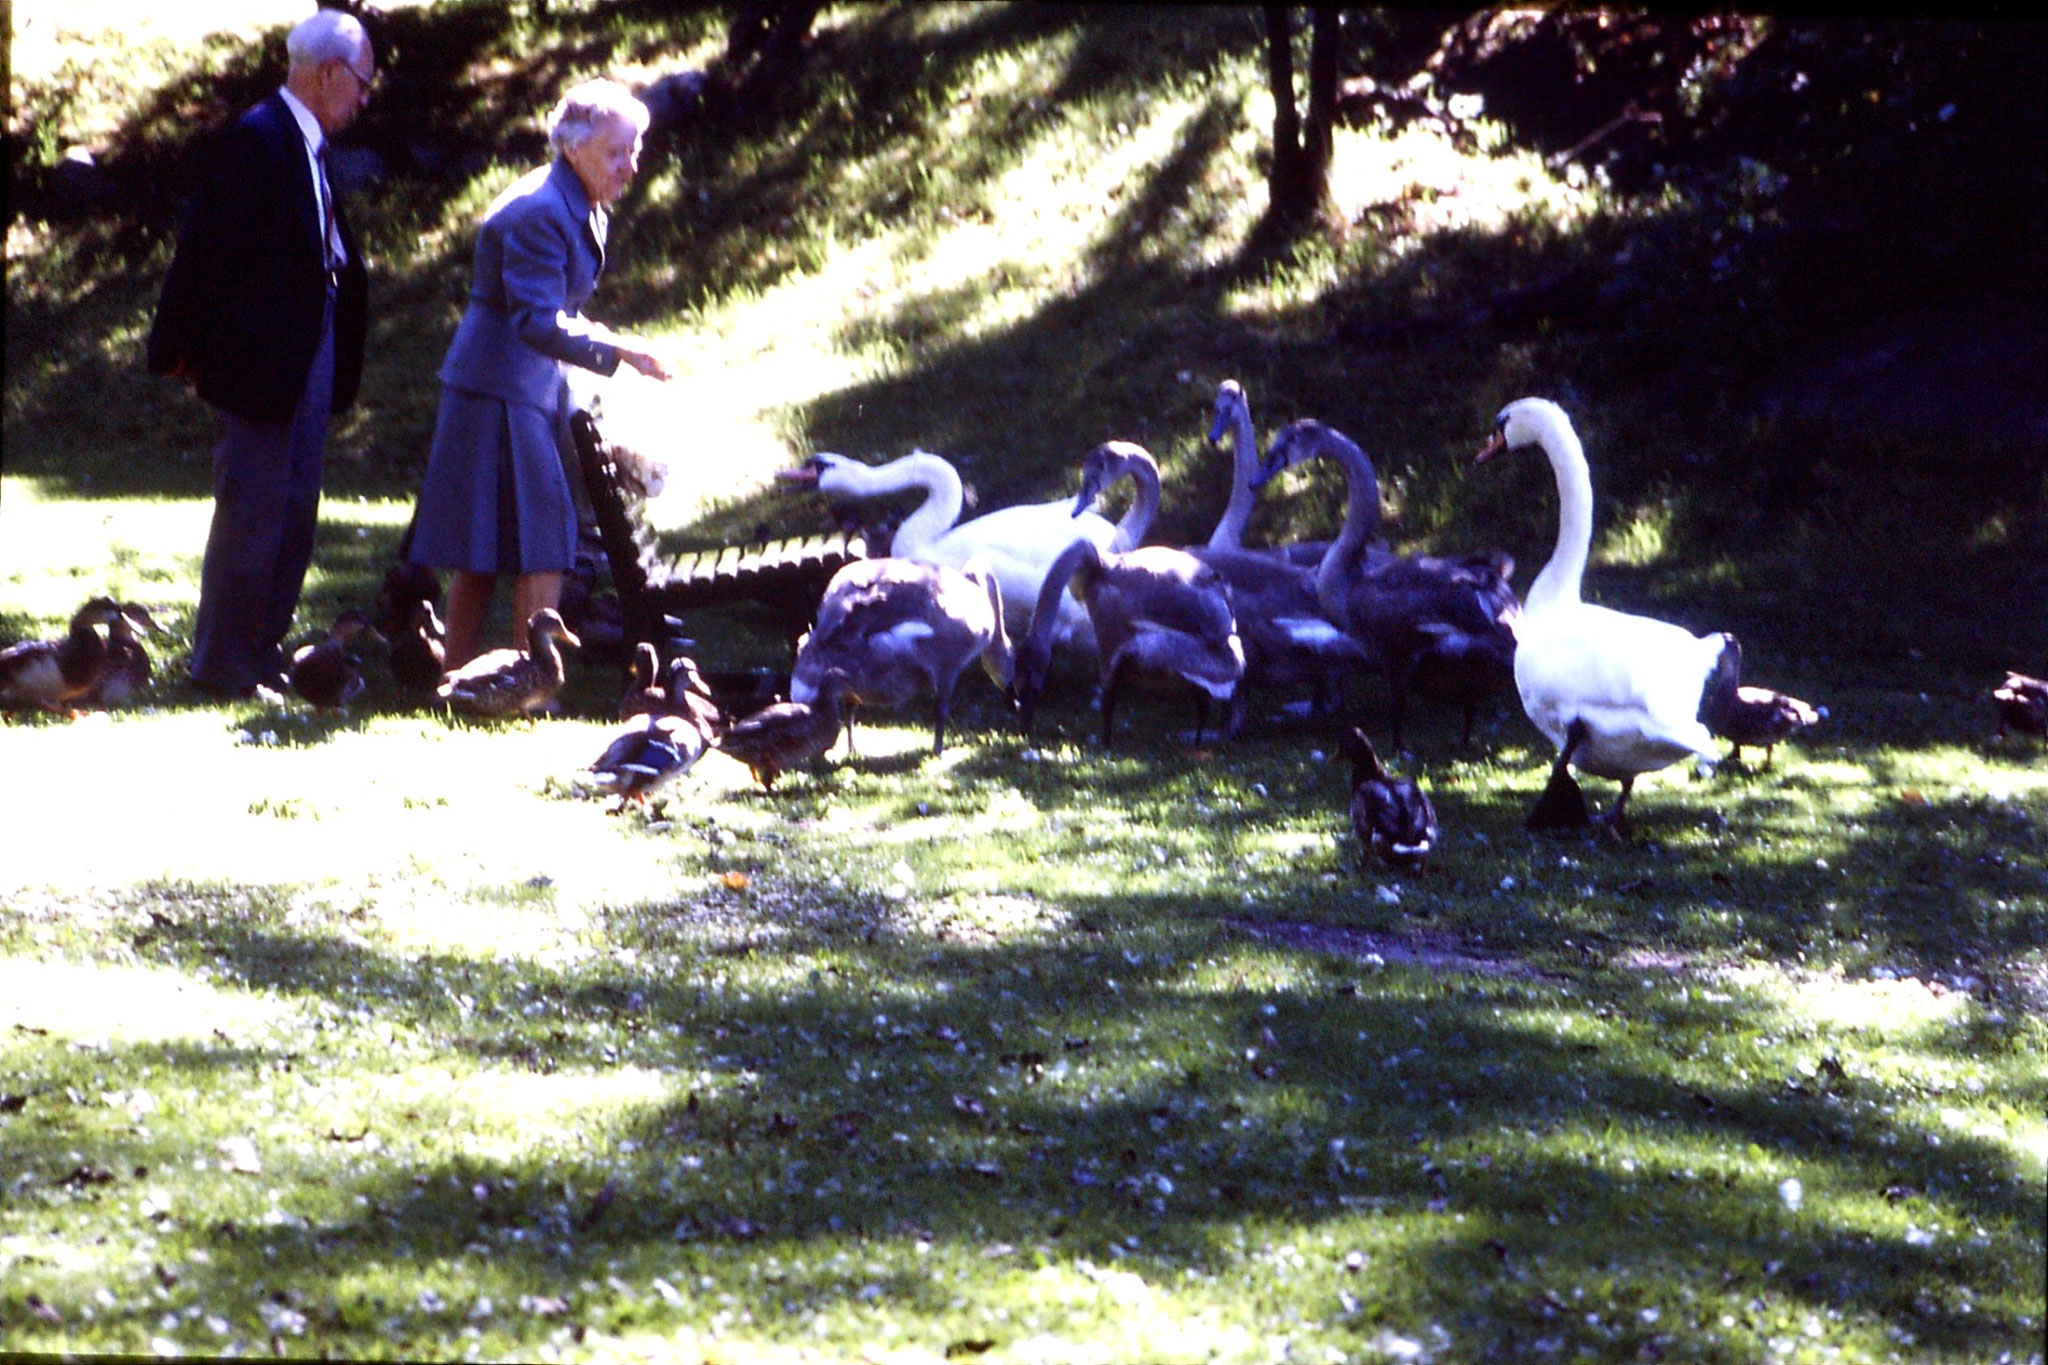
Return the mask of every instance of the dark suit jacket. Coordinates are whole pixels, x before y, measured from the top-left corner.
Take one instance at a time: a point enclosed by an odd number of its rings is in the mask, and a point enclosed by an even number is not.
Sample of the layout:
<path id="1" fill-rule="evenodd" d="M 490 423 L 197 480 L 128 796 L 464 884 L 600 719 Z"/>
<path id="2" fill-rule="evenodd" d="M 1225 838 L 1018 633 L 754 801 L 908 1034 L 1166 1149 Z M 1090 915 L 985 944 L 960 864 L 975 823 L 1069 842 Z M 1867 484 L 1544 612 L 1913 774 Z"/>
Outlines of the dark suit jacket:
<path id="1" fill-rule="evenodd" d="M 320 210 L 301 133 L 281 95 L 272 94 L 215 136 L 200 154 L 197 178 L 149 338 L 148 365 L 154 374 L 189 368 L 201 399 L 249 421 L 288 422 L 306 382 L 318 342 L 326 288 Z M 338 198 L 334 211 L 348 256 L 336 293 L 333 411 L 352 404 L 359 385 L 364 351 L 367 281 L 360 251 Z"/>

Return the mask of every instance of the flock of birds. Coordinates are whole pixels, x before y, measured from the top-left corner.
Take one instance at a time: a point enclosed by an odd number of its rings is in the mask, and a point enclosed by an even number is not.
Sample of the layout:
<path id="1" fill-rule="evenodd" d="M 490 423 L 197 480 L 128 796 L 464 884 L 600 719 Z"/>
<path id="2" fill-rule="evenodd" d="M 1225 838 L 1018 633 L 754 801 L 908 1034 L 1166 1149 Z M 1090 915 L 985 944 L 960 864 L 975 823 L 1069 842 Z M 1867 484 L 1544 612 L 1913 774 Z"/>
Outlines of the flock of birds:
<path id="1" fill-rule="evenodd" d="M 1766 750 L 1825 717 L 1825 710 L 1743 680 L 1737 639 L 1588 603 L 1581 594 L 1594 523 L 1591 475 L 1581 442 L 1563 409 L 1540 397 L 1508 403 L 1474 464 L 1533 447 L 1549 461 L 1559 496 L 1557 543 L 1523 599 L 1508 586 L 1514 561 L 1498 548 L 1448 556 L 1398 555 L 1381 541 L 1376 471 L 1356 442 L 1313 418 L 1286 425 L 1260 453 L 1242 386 L 1222 383 L 1208 440 L 1233 452 L 1230 503 L 1204 546 L 1145 545 L 1162 498 L 1158 464 L 1140 445 L 1109 440 L 1087 455 L 1075 497 L 1008 507 L 962 522 L 962 482 L 950 463 L 922 450 L 878 466 L 823 452 L 778 476 L 787 485 L 850 500 L 923 492 L 882 556 L 851 562 L 828 583 L 792 666 L 787 697 L 733 713 L 681 650 L 638 644 L 615 731 L 589 771 L 620 803 L 643 802 L 715 748 L 747 765 L 762 788 L 851 738 L 854 710 L 934 700 L 933 751 L 943 751 L 957 681 L 978 661 L 1031 730 L 1056 651 L 1097 662 L 1104 748 L 1113 746 L 1119 700 L 1132 688 L 1192 697 L 1199 746 L 1216 711 L 1219 740 L 1240 730 L 1247 686 L 1305 693 L 1312 715 L 1327 718 L 1351 675 L 1376 672 L 1385 680 L 1396 752 L 1410 695 L 1463 708 L 1466 744 L 1477 707 L 1512 683 L 1528 718 L 1557 748 L 1548 783 L 1526 820 L 1531 829 L 1600 826 L 1620 834 L 1637 777 L 1688 759 L 1716 762 L 1715 739 Z M 438 583 L 430 571 L 402 565 L 389 573 L 371 613 L 352 609 L 291 657 L 290 686 L 317 708 L 344 707 L 363 692 L 362 649 L 387 647 L 395 680 L 461 715 L 536 715 L 555 707 L 575 635 L 552 608 L 531 617 L 526 650 L 499 649 L 445 670 Z M 149 681 L 150 659 L 138 636 L 157 630 L 144 608 L 97 597 L 80 609 L 63 639 L 23 642 L 0 652 L 0 706 L 115 706 Z M 1352 727 L 1340 743 L 1352 766 L 1352 822 L 1362 851 L 1401 866 L 1420 864 L 1436 840 L 1436 813 L 1417 783 L 1389 772 L 1363 729 Z M 1320 457 L 1338 464 L 1349 484 L 1345 517 L 1335 540 L 1258 549 L 1242 544 L 1257 490 L 1286 469 Z M 2013 672 L 1993 692 L 2001 737 L 2012 731 L 2048 738 L 2048 681 Z M 1591 814 L 1574 772 L 1617 781 L 1620 791 L 1604 817 Z M 1093 508 L 1124 480 L 1133 484 L 1128 509 L 1113 523 Z"/>

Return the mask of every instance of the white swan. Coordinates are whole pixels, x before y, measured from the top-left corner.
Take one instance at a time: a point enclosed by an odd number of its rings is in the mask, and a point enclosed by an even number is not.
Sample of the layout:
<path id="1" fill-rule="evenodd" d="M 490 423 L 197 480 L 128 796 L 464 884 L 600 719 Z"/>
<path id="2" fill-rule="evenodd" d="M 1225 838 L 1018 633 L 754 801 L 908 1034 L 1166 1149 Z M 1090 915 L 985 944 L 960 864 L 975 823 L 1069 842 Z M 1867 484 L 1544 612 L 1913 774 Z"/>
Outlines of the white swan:
<path id="1" fill-rule="evenodd" d="M 796 703 L 816 704 L 832 674 L 844 675 L 849 703 L 892 708 L 926 692 L 935 698 L 933 753 L 942 752 L 951 696 L 960 675 L 977 657 L 1000 689 L 1011 683 L 1012 657 L 997 584 L 978 564 L 964 571 L 891 557 L 857 560 L 838 570 L 824 592 L 814 627 L 799 650 L 792 672 L 790 699 Z"/>
<path id="2" fill-rule="evenodd" d="M 1244 683 L 1263 686 L 1309 688 L 1313 715 L 1319 720 L 1341 694 L 1343 677 L 1373 664 L 1359 644 L 1329 619 L 1318 602 L 1312 570 L 1277 553 L 1215 546 L 1214 537 L 1207 547 L 1189 547 L 1186 552 L 1208 566 L 1226 582 L 1245 656 Z M 1099 496 L 1120 479 L 1131 478 L 1136 489 L 1132 507 L 1147 527 L 1160 499 L 1160 477 L 1155 459 L 1142 447 L 1122 440 L 1101 444 L 1084 459 L 1082 486 L 1074 504 L 1077 512 L 1091 507 Z M 1241 692 L 1233 694 L 1224 732 L 1226 738 L 1234 736 L 1242 721 Z"/>
<path id="3" fill-rule="evenodd" d="M 1700 711 L 1710 687 L 1727 685 L 1735 657 L 1724 634 L 1699 635 L 1673 624 L 1583 602 L 1580 593 L 1592 534 L 1593 492 L 1583 447 L 1563 409 L 1547 399 L 1525 398 L 1508 404 L 1498 415 L 1494 435 L 1474 460 L 1482 464 L 1500 452 L 1539 444 L 1551 463 L 1559 495 L 1559 529 L 1555 549 L 1526 594 L 1517 628 L 1514 675 L 1526 714 L 1560 750 L 1548 786 L 1528 820 L 1532 829 L 1586 823 L 1585 802 L 1568 768 L 1619 781 L 1622 788 L 1608 820 L 1617 832 L 1625 828 L 1625 807 L 1636 777 L 1695 755 L 1711 762 L 1717 755 Z"/>
<path id="4" fill-rule="evenodd" d="M 796 469 L 778 471 L 778 480 L 812 486 L 826 494 L 860 499 L 881 497 L 911 489 L 924 489 L 925 498 L 898 526 L 889 549 L 892 557 L 961 570 L 974 560 L 988 569 L 1001 589 L 1008 630 L 1021 635 L 1045 574 L 1062 550 L 1076 538 L 1087 538 L 1101 549 L 1120 551 L 1135 547 L 1143 533 L 1094 515 L 1075 519 L 1066 500 L 1001 508 L 956 525 L 963 503 L 962 483 L 951 462 L 921 450 L 875 467 L 838 454 L 821 451 Z M 1055 643 L 1093 648 L 1092 628 L 1079 602 L 1070 594 L 1061 601 Z"/>
<path id="5" fill-rule="evenodd" d="M 1260 457 L 1247 398 L 1239 381 L 1226 378 L 1218 387 L 1208 442 L 1219 446 L 1227 434 L 1231 438 L 1232 468 L 1229 497 L 1223 514 L 1207 543 L 1208 550 L 1244 550 L 1243 534 L 1255 505 L 1260 467 Z M 1261 549 L 1255 547 L 1249 552 L 1279 555 L 1294 563 L 1312 567 L 1319 562 L 1329 542 L 1305 541 Z"/>

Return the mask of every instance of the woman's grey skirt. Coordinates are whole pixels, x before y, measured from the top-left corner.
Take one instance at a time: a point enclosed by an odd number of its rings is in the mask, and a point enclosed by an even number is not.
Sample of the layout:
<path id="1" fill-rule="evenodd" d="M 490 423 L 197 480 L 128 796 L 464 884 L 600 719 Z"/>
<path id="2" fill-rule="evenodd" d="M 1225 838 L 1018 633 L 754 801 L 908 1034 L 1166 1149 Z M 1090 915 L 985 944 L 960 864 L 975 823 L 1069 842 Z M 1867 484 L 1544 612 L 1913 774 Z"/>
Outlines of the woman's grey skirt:
<path id="1" fill-rule="evenodd" d="M 444 386 L 428 465 L 417 504 L 407 557 L 414 563 L 442 569 L 518 574 L 567 571 L 573 564 L 577 527 L 576 511 L 566 475 L 563 452 L 568 440 L 565 405 L 552 411 Z"/>

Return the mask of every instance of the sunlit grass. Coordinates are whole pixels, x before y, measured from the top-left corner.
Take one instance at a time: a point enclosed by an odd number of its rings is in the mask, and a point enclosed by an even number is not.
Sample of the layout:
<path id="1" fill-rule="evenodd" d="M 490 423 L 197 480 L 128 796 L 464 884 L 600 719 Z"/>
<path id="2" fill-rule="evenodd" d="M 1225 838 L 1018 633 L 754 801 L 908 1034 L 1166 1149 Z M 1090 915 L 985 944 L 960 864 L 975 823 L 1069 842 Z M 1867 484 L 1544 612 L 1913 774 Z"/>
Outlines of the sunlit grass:
<path id="1" fill-rule="evenodd" d="M 113 716 L 15 719 L 0 738 L 0 1334 L 19 1349 L 607 1359 L 1364 1360 L 1982 1360 L 2039 1349 L 2048 929 L 2048 772 L 2027 747 L 1987 743 L 1978 655 L 2032 637 L 2012 613 L 1912 621 L 1855 591 L 1841 506 L 1821 505 L 1765 546 L 1701 542 L 1666 477 L 1641 477 L 1604 524 L 1592 595 L 1742 632 L 1752 660 L 1833 713 L 1764 770 L 1645 778 L 1626 846 L 1534 839 L 1519 828 L 1551 757 L 1508 700 L 1459 753 L 1454 715 L 1420 706 L 1401 765 L 1430 785 L 1446 834 L 1426 873 L 1359 868 L 1333 743 L 1258 697 L 1242 740 L 1188 754 L 1183 709 L 1135 703 L 1108 755 L 1083 681 L 1051 697 L 1028 739 L 977 677 L 941 757 L 923 711 L 859 716 L 856 747 L 763 793 L 715 754 L 650 810 L 611 816 L 583 782 L 617 684 L 609 665 L 575 657 L 567 719 L 472 726 L 404 707 L 372 657 L 373 694 L 349 717 L 197 703 L 178 687 L 206 525 L 206 417 L 136 361 L 164 249 L 134 265 L 107 224 L 10 228 L 7 474 L 0 491 L 0 611 L 10 635 L 49 635 L 98 590 L 159 607 L 158 687 Z M 1170 517 L 1220 503 L 1220 458 L 1200 440 L 1217 381 L 1244 378 L 1263 432 L 1303 414 L 1345 425 L 1376 454 L 1403 547 L 1506 543 L 1533 573 L 1554 529 L 1547 470 L 1468 480 L 1461 468 L 1499 397 L 1584 384 L 1574 344 L 1455 339 L 1408 354 L 1329 345 L 1330 324 L 1483 297 L 1526 248 L 1571 246 L 1614 206 L 1476 124 L 1477 158 L 1427 129 L 1340 133 L 1332 232 L 1254 262 L 1267 108 L 1251 13 L 838 6 L 820 24 L 845 54 L 773 132 L 649 162 L 592 312 L 663 338 L 684 378 L 606 385 L 607 431 L 667 454 L 672 486 L 653 513 L 671 543 L 823 517 L 763 493 L 773 470 L 820 446 L 878 460 L 919 444 L 955 453 L 988 504 L 1067 491 L 1074 453 L 1110 433 L 1143 438 L 1167 464 Z M 478 211 L 521 167 L 504 160 L 446 186 L 399 177 L 364 197 L 380 321 L 364 402 L 338 427 L 304 631 L 372 591 L 409 514 Z M 579 28 L 598 11 L 548 5 L 480 29 L 458 122 L 531 131 L 536 106 L 501 107 L 535 72 L 661 74 L 717 50 L 710 27 Z M 1602 482 L 1679 466 L 1698 435 L 1585 388 L 1573 393 Z M 1328 533 L 1342 493 L 1314 470 L 1262 504 L 1262 533 Z M 100 45 L 88 134 L 147 89 L 159 55 Z M 1923 590 L 1943 590 L 1942 548 L 1905 507 L 1869 533 Z M 1958 533 L 1987 555 L 2025 542 L 2016 513 L 1988 513 Z M 1377 725 L 1378 689 L 1357 688 L 1352 710 Z"/>

